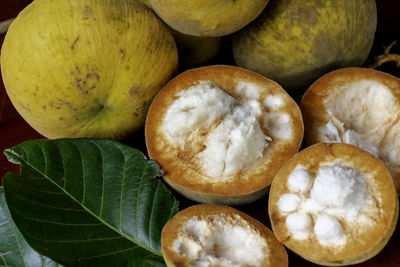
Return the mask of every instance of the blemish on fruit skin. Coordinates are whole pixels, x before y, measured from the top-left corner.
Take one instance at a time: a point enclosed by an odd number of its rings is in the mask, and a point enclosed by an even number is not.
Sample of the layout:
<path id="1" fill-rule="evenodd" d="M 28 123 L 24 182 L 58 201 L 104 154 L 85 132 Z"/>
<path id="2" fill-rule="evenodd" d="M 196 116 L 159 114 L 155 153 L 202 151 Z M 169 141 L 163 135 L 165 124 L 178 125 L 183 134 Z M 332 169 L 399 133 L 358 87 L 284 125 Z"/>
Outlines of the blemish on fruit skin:
<path id="1" fill-rule="evenodd" d="M 83 95 L 87 95 L 88 92 L 84 89 L 84 85 L 85 81 L 81 81 L 83 80 L 80 78 L 75 78 L 75 82 L 76 86 L 81 92 Z"/>
<path id="2" fill-rule="evenodd" d="M 100 81 L 100 75 L 96 72 L 89 72 L 88 74 L 87 72 L 86 79 L 94 78 L 98 81 Z"/>
<path id="3" fill-rule="evenodd" d="M 126 50 L 122 48 L 120 50 L 120 55 L 121 59 L 124 59 L 125 57 Z"/>
<path id="4" fill-rule="evenodd" d="M 61 99 L 58 99 L 58 103 L 61 107 L 61 105 L 68 106 L 70 108 L 72 108 L 72 105 L 68 102 Z"/>
<path id="5" fill-rule="evenodd" d="M 140 87 L 136 86 L 132 87 L 130 90 L 129 88 L 128 94 L 131 98 L 132 97 L 136 95 L 140 92 Z"/>
<path id="6" fill-rule="evenodd" d="M 87 19 L 92 16 L 93 16 L 93 11 L 90 5 L 86 5 L 83 10 L 83 12 L 84 18 L 82 19 Z"/>
<path id="7" fill-rule="evenodd" d="M 31 113 L 31 111 L 29 107 L 27 105 L 19 104 L 19 106 L 28 112 Z"/>
<path id="8" fill-rule="evenodd" d="M 76 65 L 75 64 L 75 69 L 76 69 L 78 74 L 81 74 L 80 68 Z M 72 72 L 71 71 L 71 73 L 72 73 Z"/>
<path id="9" fill-rule="evenodd" d="M 74 41 L 70 47 L 72 51 L 73 49 L 74 51 L 75 46 L 79 40 L 80 38 L 78 35 L 77 37 Z"/>

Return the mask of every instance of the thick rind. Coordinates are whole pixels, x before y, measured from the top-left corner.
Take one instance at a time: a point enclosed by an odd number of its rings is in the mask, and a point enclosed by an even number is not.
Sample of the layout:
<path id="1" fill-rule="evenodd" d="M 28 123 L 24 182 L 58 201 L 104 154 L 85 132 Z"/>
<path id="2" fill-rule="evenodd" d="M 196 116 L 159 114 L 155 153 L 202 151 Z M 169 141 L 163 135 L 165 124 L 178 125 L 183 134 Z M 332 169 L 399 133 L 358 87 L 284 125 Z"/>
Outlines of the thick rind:
<path id="1" fill-rule="evenodd" d="M 287 160 L 298 151 L 301 144 L 303 133 L 303 124 L 300 109 L 291 97 L 276 83 L 260 75 L 244 69 L 231 66 L 218 65 L 198 68 L 187 71 L 174 78 L 163 87 L 154 99 L 147 115 L 145 127 L 146 144 L 149 156 L 159 164 L 164 171 L 164 180 L 172 187 L 186 197 L 198 202 L 207 203 L 237 205 L 253 202 L 265 195 L 274 175 L 283 164 Z M 292 120 L 292 128 L 293 132 L 292 139 L 288 140 L 270 141 L 267 149 L 268 153 L 257 163 L 251 168 L 236 175 L 233 181 L 224 181 L 217 183 L 204 183 L 199 171 L 185 163 L 182 159 L 182 155 L 178 155 L 179 151 L 170 144 L 162 131 L 163 116 L 168 108 L 177 97 L 177 93 L 199 83 L 201 81 L 211 81 L 232 96 L 240 98 L 234 90 L 239 82 L 250 82 L 262 88 L 263 93 L 259 92 L 262 98 L 268 95 L 276 95 L 282 98 L 286 104 L 282 108 L 288 113 Z M 266 132 L 267 137 L 271 135 Z"/>
<path id="2" fill-rule="evenodd" d="M 305 142 L 310 145 L 324 141 L 319 134 L 319 128 L 327 124 L 331 118 L 331 117 L 327 110 L 326 101 L 331 95 L 335 94 L 335 90 L 347 84 L 354 83 L 358 81 L 367 80 L 377 81 L 388 88 L 393 95 L 395 102 L 399 104 L 399 115 L 400 113 L 400 79 L 387 73 L 371 69 L 363 68 L 344 68 L 339 70 L 333 71 L 321 77 L 310 86 L 303 96 L 300 105 L 303 117 L 305 128 L 304 136 Z M 398 193 L 400 193 L 400 171 L 397 171 L 392 168 L 389 168 L 395 183 Z"/>
<path id="3" fill-rule="evenodd" d="M 284 164 L 275 177 L 270 189 L 268 211 L 273 231 L 278 240 L 291 250 L 307 260 L 326 266 L 340 266 L 360 263 L 371 258 L 381 251 L 388 242 L 394 231 L 397 222 L 399 211 L 399 205 L 397 196 L 393 181 L 389 172 L 382 162 L 371 154 L 352 145 L 337 143 L 320 143 L 311 146 L 301 151 Z M 290 192 L 287 183 L 288 176 L 298 165 L 315 172 L 321 164 L 338 164 L 351 167 L 373 176 L 374 188 L 379 194 L 382 203 L 379 207 L 382 211 L 382 218 L 378 218 L 374 226 L 369 230 L 347 241 L 346 245 L 338 251 L 334 252 L 327 247 L 320 245 L 316 237 L 312 234 L 308 239 L 302 240 L 297 240 L 291 237 L 285 223 L 285 216 L 281 215 L 278 205 L 279 197 L 283 194 Z"/>
<path id="4" fill-rule="evenodd" d="M 261 266 L 282 267 L 288 266 L 288 255 L 283 245 L 279 243 L 270 229 L 255 219 L 248 215 L 233 208 L 226 206 L 207 204 L 199 204 L 185 209 L 176 214 L 164 227 L 162 231 L 161 242 L 163 257 L 168 267 L 184 267 L 189 266 L 189 258 L 177 254 L 173 249 L 173 242 L 178 238 L 178 234 L 183 225 L 189 220 L 194 217 L 212 215 L 225 214 L 238 215 L 245 220 L 251 225 L 266 239 L 270 253 L 270 257 L 264 261 L 270 264 Z"/>

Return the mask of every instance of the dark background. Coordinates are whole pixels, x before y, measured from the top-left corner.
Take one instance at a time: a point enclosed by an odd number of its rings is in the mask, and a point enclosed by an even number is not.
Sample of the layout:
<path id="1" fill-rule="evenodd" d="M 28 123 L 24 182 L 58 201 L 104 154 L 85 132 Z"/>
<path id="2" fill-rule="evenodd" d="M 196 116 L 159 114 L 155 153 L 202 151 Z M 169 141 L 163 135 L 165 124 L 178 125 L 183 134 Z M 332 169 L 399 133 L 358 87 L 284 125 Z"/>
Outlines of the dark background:
<path id="1" fill-rule="evenodd" d="M 5 91 L 3 83 L 0 77 L 0 182 L 5 173 L 9 171 L 18 172 L 18 166 L 8 162 L 2 152 L 6 148 L 14 146 L 25 140 L 43 138 L 41 135 L 34 130 L 21 118 L 12 105 Z M 378 24 L 374 44 L 365 66 L 369 66 L 373 64 L 377 56 L 383 54 L 385 46 L 396 40 L 399 42 L 391 48 L 391 53 L 395 53 L 400 54 L 400 0 L 376 0 L 378 15 Z M 398 226 L 395 232 L 388 244 L 379 254 L 369 261 L 353 266 L 362 266 L 366 267 L 385 266 L 391 267 L 400 266 L 400 230 Z M 31 0 L 0 0 L 0 21 L 15 17 Z M 238 208 L 259 220 L 270 227 L 267 211 L 267 196 L 257 202 L 244 206 Z M 289 255 L 289 266 L 309 267 L 318 265 L 309 262 L 288 251 Z M 211 63 L 219 63 L 232 64 L 232 62 L 229 46 L 224 46 L 221 55 L 214 59 Z M 400 77 L 400 66 L 397 66 L 395 62 L 389 62 L 376 69 L 390 73 L 395 76 Z M 143 133 L 139 133 L 124 143 L 138 148 L 144 151 Z M 181 208 L 194 204 L 178 196 L 181 203 Z M 3 41 L 4 34 L 0 35 L 0 47 Z"/>

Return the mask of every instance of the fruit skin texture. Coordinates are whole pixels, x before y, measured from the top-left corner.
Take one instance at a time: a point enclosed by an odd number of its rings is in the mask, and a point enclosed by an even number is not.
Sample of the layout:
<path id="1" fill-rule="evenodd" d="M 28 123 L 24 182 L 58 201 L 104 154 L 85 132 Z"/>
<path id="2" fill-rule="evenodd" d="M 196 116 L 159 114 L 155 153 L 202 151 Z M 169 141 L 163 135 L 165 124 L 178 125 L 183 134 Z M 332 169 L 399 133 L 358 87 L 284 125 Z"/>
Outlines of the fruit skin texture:
<path id="1" fill-rule="evenodd" d="M 297 90 L 304 89 L 320 76 L 334 69 L 352 66 L 361 66 L 366 59 L 373 43 L 377 21 L 376 5 L 374 0 L 316 0 L 304 1 L 283 0 L 279 1 L 272 1 L 260 16 L 252 23 L 233 37 L 233 52 L 236 63 L 240 66 L 257 72 L 279 83 L 287 90 Z"/>
<path id="2" fill-rule="evenodd" d="M 176 46 L 172 35 L 162 22 L 155 16 L 153 12 L 138 1 L 123 0 L 119 1 L 107 0 L 36 0 L 21 12 L 11 26 L 5 38 L 1 53 L 1 70 L 7 92 L 15 108 L 30 125 L 41 134 L 50 138 L 73 137 L 99 137 L 121 139 L 126 137 L 142 127 L 148 107 L 155 94 L 177 69 L 178 59 Z"/>
<path id="3" fill-rule="evenodd" d="M 198 36 L 222 36 L 230 34 L 244 27 L 258 16 L 265 7 L 269 0 L 254 0 L 250 1 L 242 0 L 158 0 L 148 0 L 154 11 L 170 26 L 176 30 L 186 34 Z"/>

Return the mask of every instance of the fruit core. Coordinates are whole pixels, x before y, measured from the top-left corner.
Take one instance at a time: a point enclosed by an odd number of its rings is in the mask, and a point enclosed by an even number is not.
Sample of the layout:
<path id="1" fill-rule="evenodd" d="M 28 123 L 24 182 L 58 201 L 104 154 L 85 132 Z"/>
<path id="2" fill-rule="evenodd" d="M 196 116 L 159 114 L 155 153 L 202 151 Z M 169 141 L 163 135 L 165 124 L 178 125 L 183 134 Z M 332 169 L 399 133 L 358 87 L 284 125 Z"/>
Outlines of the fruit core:
<path id="1" fill-rule="evenodd" d="M 335 93 L 327 97 L 325 104 L 327 112 L 330 116 L 330 121 L 318 129 L 323 142 L 341 142 L 355 145 L 373 154 L 383 160 L 390 170 L 395 170 L 400 171 L 400 138 L 400 119 L 399 115 L 400 105 L 395 101 L 396 97 L 392 93 L 388 87 L 378 81 L 368 80 L 354 82 L 335 88 Z"/>
<path id="2" fill-rule="evenodd" d="M 374 197 L 372 191 L 369 180 L 371 179 L 369 175 L 353 168 L 337 164 L 321 166 L 315 173 L 299 166 L 289 175 L 287 182 L 287 187 L 289 192 L 280 196 L 278 203 L 279 210 L 286 218 L 286 225 L 289 231 L 295 239 L 306 239 L 314 235 L 321 245 L 339 247 L 346 244 L 348 238 L 352 238 L 352 233 L 366 230 L 369 226 L 373 225 L 375 218 L 382 212 L 379 208 L 379 197 Z"/>
<path id="3" fill-rule="evenodd" d="M 250 83 L 240 82 L 235 89 L 235 94 L 239 95 L 240 99 L 234 97 L 226 92 L 210 81 L 202 81 L 176 94 L 176 99 L 168 108 L 163 120 L 162 129 L 172 144 L 176 144 L 182 159 L 187 160 L 197 167 L 204 176 L 213 178 L 226 179 L 248 169 L 264 157 L 270 142 L 275 138 L 291 138 L 291 122 L 288 114 L 280 112 L 264 112 L 266 106 L 278 106 L 282 105 L 282 99 L 277 96 L 271 97 L 260 101 L 257 87 Z M 264 133 L 269 127 L 269 134 Z"/>
<path id="4" fill-rule="evenodd" d="M 261 263 L 265 264 L 265 260 L 270 253 L 266 239 L 246 220 L 238 215 L 226 214 L 223 213 L 215 215 L 204 215 L 191 218 L 183 224 L 179 231 L 178 237 L 174 240 L 173 249 L 177 254 L 190 258 L 190 266 L 260 266 Z"/>

